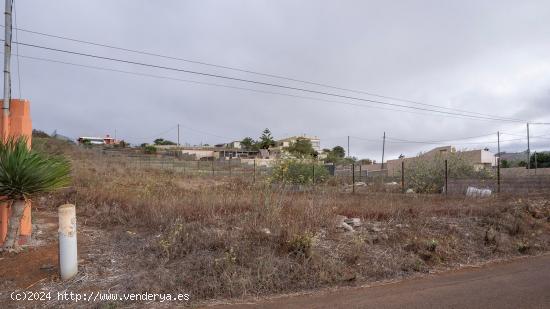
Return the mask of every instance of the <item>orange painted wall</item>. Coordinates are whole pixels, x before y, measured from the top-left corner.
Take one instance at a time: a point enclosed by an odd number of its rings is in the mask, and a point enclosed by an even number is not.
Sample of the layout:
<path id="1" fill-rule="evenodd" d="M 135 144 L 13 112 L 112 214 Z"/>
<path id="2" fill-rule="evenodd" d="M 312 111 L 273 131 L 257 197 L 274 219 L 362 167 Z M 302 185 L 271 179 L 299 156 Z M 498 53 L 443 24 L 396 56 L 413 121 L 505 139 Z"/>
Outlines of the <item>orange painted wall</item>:
<path id="1" fill-rule="evenodd" d="M 30 103 L 28 100 L 12 99 L 10 103 L 10 115 L 8 121 L 8 132 L 7 136 L 17 137 L 22 135 L 28 137 L 28 146 L 31 147 L 32 129 L 32 121 L 30 115 Z M 20 227 L 20 236 L 21 234 L 20 242 L 25 243 L 32 233 L 31 212 L 31 205 L 29 201 L 23 215 Z M 9 210 L 6 203 L 0 203 L 0 244 L 4 242 L 7 232 L 9 215 Z"/>

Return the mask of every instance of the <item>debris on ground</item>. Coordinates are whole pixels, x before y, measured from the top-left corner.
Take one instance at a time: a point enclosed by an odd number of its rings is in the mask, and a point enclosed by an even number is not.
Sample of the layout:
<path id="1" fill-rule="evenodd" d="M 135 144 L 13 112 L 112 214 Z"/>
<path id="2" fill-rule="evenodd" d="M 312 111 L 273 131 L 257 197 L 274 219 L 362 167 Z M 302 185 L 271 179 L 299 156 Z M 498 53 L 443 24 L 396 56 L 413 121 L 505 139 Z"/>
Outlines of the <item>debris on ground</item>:
<path id="1" fill-rule="evenodd" d="M 344 219 L 344 222 L 352 227 L 358 227 L 362 225 L 360 218 L 346 218 L 348 219 Z"/>
<path id="2" fill-rule="evenodd" d="M 492 191 L 489 189 L 481 189 L 474 187 L 470 186 L 467 188 L 466 195 L 466 196 L 471 197 L 487 197 L 491 195 Z"/>
<path id="3" fill-rule="evenodd" d="M 354 232 L 354 228 L 347 222 L 354 222 L 349 220 L 346 216 L 338 215 L 336 219 L 337 227 L 337 228 L 341 228 L 345 230 L 350 232 Z M 359 218 L 354 218 L 357 219 Z"/>

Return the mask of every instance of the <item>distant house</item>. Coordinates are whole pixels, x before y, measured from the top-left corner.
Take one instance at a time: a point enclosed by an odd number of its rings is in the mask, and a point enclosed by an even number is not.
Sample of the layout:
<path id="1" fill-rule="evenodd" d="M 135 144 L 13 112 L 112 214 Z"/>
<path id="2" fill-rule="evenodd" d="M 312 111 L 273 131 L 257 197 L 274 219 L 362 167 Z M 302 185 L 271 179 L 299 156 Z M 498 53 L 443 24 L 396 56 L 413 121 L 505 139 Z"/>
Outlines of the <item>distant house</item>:
<path id="1" fill-rule="evenodd" d="M 314 136 L 300 135 L 302 136 L 293 136 L 282 139 L 276 141 L 276 145 L 275 148 L 279 148 L 280 149 L 288 147 L 294 143 L 299 139 L 306 139 L 310 141 L 314 150 L 318 152 L 321 152 L 320 140 L 318 137 Z"/>
<path id="2" fill-rule="evenodd" d="M 496 156 L 487 149 L 457 151 L 455 147 L 449 146 L 441 146 L 443 147 L 438 147 L 414 157 L 408 158 L 403 157 L 399 159 L 389 160 L 385 163 L 385 167 L 388 171 L 388 175 L 393 176 L 399 175 L 401 168 L 401 162 L 405 162 L 405 166 L 409 162 L 417 160 L 431 160 L 438 156 L 444 156 L 453 153 L 460 155 L 465 160 L 471 164 L 474 168 L 478 170 L 486 168 L 491 168 L 496 166 Z"/>
<path id="3" fill-rule="evenodd" d="M 240 141 L 231 141 L 233 142 L 218 144 L 216 144 L 215 147 L 219 148 L 223 148 L 223 147 L 227 148 L 238 149 L 242 149 L 242 146 Z"/>
<path id="4" fill-rule="evenodd" d="M 222 159 L 243 158 L 255 158 L 259 151 L 253 150 L 247 150 L 239 148 L 235 148 L 225 147 L 225 143 L 223 147 L 219 147 L 219 145 L 212 147 L 208 147 L 204 146 L 200 147 L 180 147 L 176 150 L 183 155 L 196 160 L 218 160 Z M 176 147 L 172 147 L 154 146 L 161 149 L 173 149 Z"/>
<path id="5" fill-rule="evenodd" d="M 108 135 L 104 136 L 106 137 L 97 137 L 87 136 L 79 137 L 77 140 L 79 144 L 83 144 L 88 142 L 93 145 L 113 145 L 118 143 L 118 141 Z"/>

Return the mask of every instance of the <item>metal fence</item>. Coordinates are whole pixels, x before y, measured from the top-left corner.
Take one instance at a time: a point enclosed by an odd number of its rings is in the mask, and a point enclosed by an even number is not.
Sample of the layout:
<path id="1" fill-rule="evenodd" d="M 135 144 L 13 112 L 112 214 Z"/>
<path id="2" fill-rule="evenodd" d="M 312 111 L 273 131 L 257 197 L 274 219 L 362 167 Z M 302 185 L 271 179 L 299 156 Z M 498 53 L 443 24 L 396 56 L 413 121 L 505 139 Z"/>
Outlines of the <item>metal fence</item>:
<path id="1" fill-rule="evenodd" d="M 109 149 L 90 149 L 85 151 L 87 156 L 91 156 L 92 160 L 103 160 L 106 165 L 117 165 L 131 168 L 166 170 L 192 176 L 218 176 L 241 177 L 254 181 L 265 178 L 271 174 L 271 167 L 257 164 L 255 159 L 252 164 L 243 162 L 238 158 L 200 161 L 202 160 L 184 160 L 183 158 L 165 154 L 149 155 Z M 550 174 L 550 169 L 541 171 L 536 175 L 536 170 L 523 173 L 502 173 L 498 167 L 491 170 L 491 177 L 484 179 L 479 178 L 459 179 L 450 177 L 451 173 L 446 159 L 440 171 L 444 176 L 438 185 L 442 194 L 455 194 L 464 193 L 469 185 L 489 189 L 496 193 L 500 192 L 519 193 L 539 191 L 550 187 L 550 175 L 544 176 L 539 174 Z M 407 180 L 408 167 L 403 161 L 398 175 L 388 175 L 388 170 L 370 170 L 361 164 L 325 165 L 331 176 L 330 183 L 345 186 L 352 192 L 356 192 L 356 186 L 363 187 L 369 187 L 373 190 L 380 190 L 405 193 L 409 187 Z"/>

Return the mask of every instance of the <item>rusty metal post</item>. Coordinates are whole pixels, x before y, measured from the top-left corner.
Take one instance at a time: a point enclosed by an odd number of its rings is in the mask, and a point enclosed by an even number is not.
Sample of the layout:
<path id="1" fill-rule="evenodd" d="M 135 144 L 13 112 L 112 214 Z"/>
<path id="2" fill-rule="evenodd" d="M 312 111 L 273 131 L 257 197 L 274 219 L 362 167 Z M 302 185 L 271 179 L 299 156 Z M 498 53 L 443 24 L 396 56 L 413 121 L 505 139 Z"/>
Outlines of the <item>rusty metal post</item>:
<path id="1" fill-rule="evenodd" d="M 313 162 L 312 165 L 312 184 L 315 185 L 315 162 Z"/>
<path id="2" fill-rule="evenodd" d="M 445 195 L 449 194 L 448 193 L 448 161 L 446 158 L 445 163 Z"/>
<path id="3" fill-rule="evenodd" d="M 352 163 L 352 193 L 355 193 L 355 165 L 356 164 Z"/>
<path id="4" fill-rule="evenodd" d="M 404 194 L 405 192 L 405 161 L 401 161 L 401 190 Z"/>
<path id="5" fill-rule="evenodd" d="M 501 189 L 501 185 L 500 172 L 500 157 L 498 157 L 497 160 L 497 193 L 500 193 Z"/>

